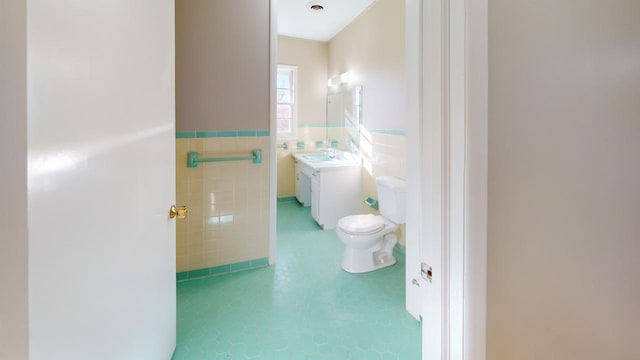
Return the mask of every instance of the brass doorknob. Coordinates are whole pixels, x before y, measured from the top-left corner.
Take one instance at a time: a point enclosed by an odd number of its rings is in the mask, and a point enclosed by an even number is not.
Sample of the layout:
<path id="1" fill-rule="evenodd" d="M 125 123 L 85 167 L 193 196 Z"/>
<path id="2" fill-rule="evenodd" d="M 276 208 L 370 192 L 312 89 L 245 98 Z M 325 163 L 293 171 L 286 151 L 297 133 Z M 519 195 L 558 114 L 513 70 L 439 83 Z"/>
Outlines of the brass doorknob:
<path id="1" fill-rule="evenodd" d="M 178 208 L 174 205 L 171 205 L 169 213 L 169 217 L 172 219 L 178 217 L 176 218 L 182 219 L 186 218 L 188 211 L 187 207 L 186 206 L 182 206 Z"/>

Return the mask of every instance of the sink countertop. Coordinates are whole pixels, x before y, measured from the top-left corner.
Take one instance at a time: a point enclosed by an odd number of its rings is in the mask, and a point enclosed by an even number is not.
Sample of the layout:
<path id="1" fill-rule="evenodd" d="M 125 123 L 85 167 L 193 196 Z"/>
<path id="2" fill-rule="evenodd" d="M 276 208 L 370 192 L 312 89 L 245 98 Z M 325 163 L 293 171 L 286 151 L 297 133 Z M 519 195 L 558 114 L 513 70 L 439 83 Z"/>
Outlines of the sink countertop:
<path id="1" fill-rule="evenodd" d="M 342 159 L 336 158 L 331 159 L 323 152 L 311 152 L 309 153 L 293 153 L 292 155 L 294 158 L 308 166 L 317 170 L 320 169 L 327 169 L 341 167 L 356 166 L 360 166 L 360 161 L 352 156 L 351 154 L 346 153 Z"/>

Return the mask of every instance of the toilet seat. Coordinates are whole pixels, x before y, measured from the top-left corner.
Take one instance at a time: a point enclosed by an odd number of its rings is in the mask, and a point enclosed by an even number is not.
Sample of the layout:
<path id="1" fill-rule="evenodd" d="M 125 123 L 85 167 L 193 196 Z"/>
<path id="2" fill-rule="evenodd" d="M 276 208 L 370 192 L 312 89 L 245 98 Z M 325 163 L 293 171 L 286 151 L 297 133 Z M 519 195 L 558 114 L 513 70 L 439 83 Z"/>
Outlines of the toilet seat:
<path id="1" fill-rule="evenodd" d="M 384 228 L 385 222 L 382 217 L 370 214 L 364 215 L 354 215 L 345 217 L 339 220 L 338 225 L 339 228 L 346 233 L 352 235 L 368 235 L 377 233 Z"/>

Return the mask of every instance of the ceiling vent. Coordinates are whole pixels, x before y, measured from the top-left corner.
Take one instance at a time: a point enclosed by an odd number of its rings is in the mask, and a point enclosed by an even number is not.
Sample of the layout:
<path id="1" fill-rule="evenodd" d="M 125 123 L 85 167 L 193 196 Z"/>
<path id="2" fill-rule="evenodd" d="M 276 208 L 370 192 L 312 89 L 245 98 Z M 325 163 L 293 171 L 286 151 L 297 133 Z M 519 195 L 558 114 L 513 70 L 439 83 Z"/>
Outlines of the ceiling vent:
<path id="1" fill-rule="evenodd" d="M 325 5 L 322 3 L 317 1 L 313 1 L 307 4 L 307 9 L 313 13 L 320 13 L 324 11 L 325 9 Z"/>

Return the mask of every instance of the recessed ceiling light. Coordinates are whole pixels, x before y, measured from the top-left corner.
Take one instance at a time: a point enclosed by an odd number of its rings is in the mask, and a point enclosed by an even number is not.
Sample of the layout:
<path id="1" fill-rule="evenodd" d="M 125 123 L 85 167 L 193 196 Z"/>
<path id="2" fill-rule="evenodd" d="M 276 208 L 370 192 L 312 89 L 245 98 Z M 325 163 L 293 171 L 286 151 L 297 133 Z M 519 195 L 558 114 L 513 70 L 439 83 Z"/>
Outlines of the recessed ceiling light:
<path id="1" fill-rule="evenodd" d="M 325 9 L 325 5 L 322 3 L 317 1 L 313 1 L 307 4 L 307 6 L 308 10 L 314 13 L 318 13 L 324 11 Z"/>

